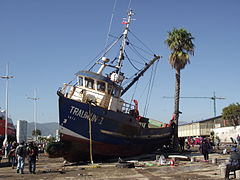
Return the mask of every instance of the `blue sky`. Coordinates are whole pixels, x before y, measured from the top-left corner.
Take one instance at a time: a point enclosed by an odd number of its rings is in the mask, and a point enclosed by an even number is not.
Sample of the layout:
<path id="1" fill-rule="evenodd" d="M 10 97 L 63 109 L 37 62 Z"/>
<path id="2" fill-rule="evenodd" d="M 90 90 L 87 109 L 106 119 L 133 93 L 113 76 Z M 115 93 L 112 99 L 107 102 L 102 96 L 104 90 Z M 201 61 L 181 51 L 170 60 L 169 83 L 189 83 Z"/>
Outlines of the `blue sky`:
<path id="1" fill-rule="evenodd" d="M 9 113 L 14 122 L 21 119 L 33 122 L 33 102 L 25 98 L 33 95 L 35 87 L 39 98 L 37 104 L 37 121 L 41 123 L 58 121 L 57 89 L 65 82 L 72 80 L 76 72 L 83 69 L 104 47 L 115 0 L 17 0 L 0 0 L 0 76 L 5 75 L 5 67 L 8 62 L 10 74 L 15 77 L 9 81 Z M 240 35 L 239 12 L 240 1 L 236 0 L 227 1 L 223 0 L 200 1 L 182 0 L 131 0 L 131 7 L 135 13 L 135 20 L 131 25 L 131 30 L 149 47 L 157 54 L 163 56 L 158 66 L 151 102 L 148 111 L 148 116 L 161 121 L 168 122 L 172 115 L 174 103 L 173 99 L 164 99 L 163 96 L 173 96 L 175 88 L 175 72 L 170 66 L 168 62 L 169 51 L 164 41 L 167 37 L 167 32 L 174 28 L 186 28 L 195 38 L 194 43 L 196 47 L 194 56 L 190 58 L 191 63 L 181 72 L 181 96 L 211 97 L 215 91 L 217 96 L 223 97 L 227 100 L 217 100 L 217 115 L 222 114 L 222 109 L 232 103 L 239 102 L 240 86 L 238 82 L 240 62 Z M 213 117 L 213 101 L 209 99 L 181 99 L 180 109 L 183 113 L 180 117 L 180 121 L 195 121 Z M 121 32 L 123 27 L 121 23 L 123 17 L 126 17 L 126 12 L 129 4 L 129 0 L 117 0 L 111 31 L 112 35 L 117 35 Z M 0 79 L 0 108 L 5 109 L 5 80 Z M 141 112 L 144 107 L 144 101 L 141 97 L 142 89 L 138 86 L 136 96 L 139 100 Z M 143 86 L 149 81 L 145 76 L 139 83 Z M 131 94 L 125 96 L 128 101 Z"/>

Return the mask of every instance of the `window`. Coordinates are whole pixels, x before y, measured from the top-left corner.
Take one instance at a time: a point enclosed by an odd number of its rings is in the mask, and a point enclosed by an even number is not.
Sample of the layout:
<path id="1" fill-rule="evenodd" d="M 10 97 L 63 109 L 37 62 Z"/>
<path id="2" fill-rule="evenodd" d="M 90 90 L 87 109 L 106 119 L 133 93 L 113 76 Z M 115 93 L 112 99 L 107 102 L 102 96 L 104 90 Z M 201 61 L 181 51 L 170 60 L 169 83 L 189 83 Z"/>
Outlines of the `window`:
<path id="1" fill-rule="evenodd" d="M 105 82 L 97 81 L 97 90 L 104 92 L 105 92 Z"/>
<path id="2" fill-rule="evenodd" d="M 79 77 L 78 75 L 78 84 L 79 86 L 83 86 L 83 77 Z"/>
<path id="3" fill-rule="evenodd" d="M 112 85 L 108 85 L 108 94 L 113 95 L 113 86 Z"/>
<path id="4" fill-rule="evenodd" d="M 94 80 L 90 78 L 85 78 L 85 87 L 92 89 L 94 89 Z"/>
<path id="5" fill-rule="evenodd" d="M 119 97 L 120 93 L 120 89 L 113 87 L 115 86 L 109 85 L 108 86 L 108 94 L 112 95 L 116 97 Z"/>

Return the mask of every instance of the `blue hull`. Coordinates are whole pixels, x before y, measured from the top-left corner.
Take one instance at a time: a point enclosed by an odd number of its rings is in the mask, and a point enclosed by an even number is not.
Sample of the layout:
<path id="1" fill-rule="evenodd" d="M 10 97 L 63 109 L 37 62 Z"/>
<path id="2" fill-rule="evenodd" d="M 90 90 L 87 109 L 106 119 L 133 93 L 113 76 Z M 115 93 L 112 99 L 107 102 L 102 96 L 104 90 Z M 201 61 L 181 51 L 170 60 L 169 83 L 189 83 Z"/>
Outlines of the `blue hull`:
<path id="1" fill-rule="evenodd" d="M 143 128 L 135 118 L 129 114 L 125 113 L 111 111 L 97 106 L 90 105 L 86 103 L 79 102 L 66 98 L 60 93 L 58 91 L 59 99 L 59 109 L 60 141 L 66 144 L 66 153 L 63 155 L 65 159 L 71 162 L 75 162 L 83 160 L 89 160 L 90 139 L 89 132 L 89 128 L 91 128 L 92 140 L 92 145 L 93 159 L 103 159 L 117 157 L 124 157 L 131 156 L 153 152 L 164 145 L 169 146 L 172 137 L 173 131 L 172 127 L 160 128 Z"/>

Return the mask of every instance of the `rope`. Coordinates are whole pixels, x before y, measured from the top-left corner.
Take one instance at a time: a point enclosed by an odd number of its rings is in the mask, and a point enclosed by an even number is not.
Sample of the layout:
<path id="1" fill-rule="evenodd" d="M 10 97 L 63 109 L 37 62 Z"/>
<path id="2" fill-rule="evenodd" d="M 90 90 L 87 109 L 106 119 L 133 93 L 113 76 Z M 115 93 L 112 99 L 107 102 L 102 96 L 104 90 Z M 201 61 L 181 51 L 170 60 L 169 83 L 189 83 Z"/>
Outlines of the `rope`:
<path id="1" fill-rule="evenodd" d="M 92 165 L 93 163 L 92 148 L 92 131 L 91 116 L 91 102 L 89 102 L 89 118 L 88 116 L 89 124 L 89 136 L 90 142 L 89 140 L 90 145 L 89 143 L 90 146 L 89 148 L 90 154 L 90 160 Z"/>
<path id="2" fill-rule="evenodd" d="M 137 68 L 131 61 L 128 56 L 126 52 L 125 51 L 125 55 L 128 61 L 129 61 L 133 68 L 137 70 L 138 71 L 139 71 L 141 70 Z"/>
<path id="3" fill-rule="evenodd" d="M 130 102 L 132 102 L 134 98 L 138 84 L 139 81 L 137 81 L 135 87 L 132 97 Z"/>
<path id="4" fill-rule="evenodd" d="M 144 108 L 143 116 L 146 116 L 147 114 L 148 109 L 149 105 L 150 90 L 151 88 L 150 89 L 151 86 L 153 74 L 153 67 L 152 70 L 151 74 L 150 79 L 147 85 L 148 85 L 148 88 L 146 100 Z"/>
<path id="5" fill-rule="evenodd" d="M 154 52 L 146 45 L 135 35 L 130 31 L 129 31 L 133 36 L 134 37 L 146 48 L 151 52 L 154 54 Z"/>
<path id="6" fill-rule="evenodd" d="M 144 109 L 144 111 L 143 115 L 145 116 L 147 115 L 148 107 L 149 109 L 149 104 L 151 97 L 152 93 L 151 93 L 153 89 L 153 87 L 155 80 L 157 68 L 157 64 L 158 65 L 157 63 L 154 70 L 154 66 L 153 65 L 152 72 L 150 78 L 150 80 L 148 84 L 149 84 L 149 87 L 147 95 L 146 102 Z M 158 63 L 158 62 L 160 61 L 156 62 Z"/>

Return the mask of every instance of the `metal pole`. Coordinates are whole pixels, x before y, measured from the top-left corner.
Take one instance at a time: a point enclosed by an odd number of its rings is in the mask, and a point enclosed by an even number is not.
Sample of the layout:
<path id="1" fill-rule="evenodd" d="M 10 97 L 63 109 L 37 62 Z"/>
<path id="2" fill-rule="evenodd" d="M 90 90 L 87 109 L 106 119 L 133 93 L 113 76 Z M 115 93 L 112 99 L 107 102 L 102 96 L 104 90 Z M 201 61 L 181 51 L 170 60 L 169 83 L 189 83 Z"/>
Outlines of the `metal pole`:
<path id="1" fill-rule="evenodd" d="M 8 138 L 8 131 L 7 133 L 8 129 L 8 79 L 6 79 L 6 96 L 5 101 L 6 99 L 6 104 L 5 119 L 5 141 L 4 139 L 5 143 L 5 158 L 7 157 L 8 151 L 7 153 Z M 8 77 L 8 65 L 6 65 L 6 77 Z"/>
<path id="2" fill-rule="evenodd" d="M 35 140 L 37 140 L 37 136 L 36 132 L 37 128 L 36 126 L 37 118 L 37 102 L 36 101 L 40 99 L 38 98 L 37 97 L 37 93 L 35 88 L 34 90 L 34 97 L 28 97 L 27 99 L 33 100 L 34 102 L 34 126 L 35 136 Z"/>
<path id="3" fill-rule="evenodd" d="M 35 140 L 37 140 L 37 136 L 36 131 L 37 130 L 36 125 L 37 119 L 36 112 L 37 114 L 36 109 L 36 99 L 37 101 L 36 92 L 36 88 L 34 91 L 34 124 L 35 136 Z"/>
<path id="4" fill-rule="evenodd" d="M 6 75 L 4 76 L 0 76 L 1 78 L 6 79 L 6 100 L 5 98 L 6 103 L 5 118 L 5 137 L 4 141 L 5 149 L 5 159 L 7 156 L 8 151 L 7 153 L 8 136 L 8 80 L 11 78 L 13 78 L 13 76 L 9 76 L 9 68 L 7 63 L 6 68 Z"/>
<path id="5" fill-rule="evenodd" d="M 216 100 L 215 91 L 214 94 L 213 98 L 214 108 L 214 117 L 216 117 Z"/>

